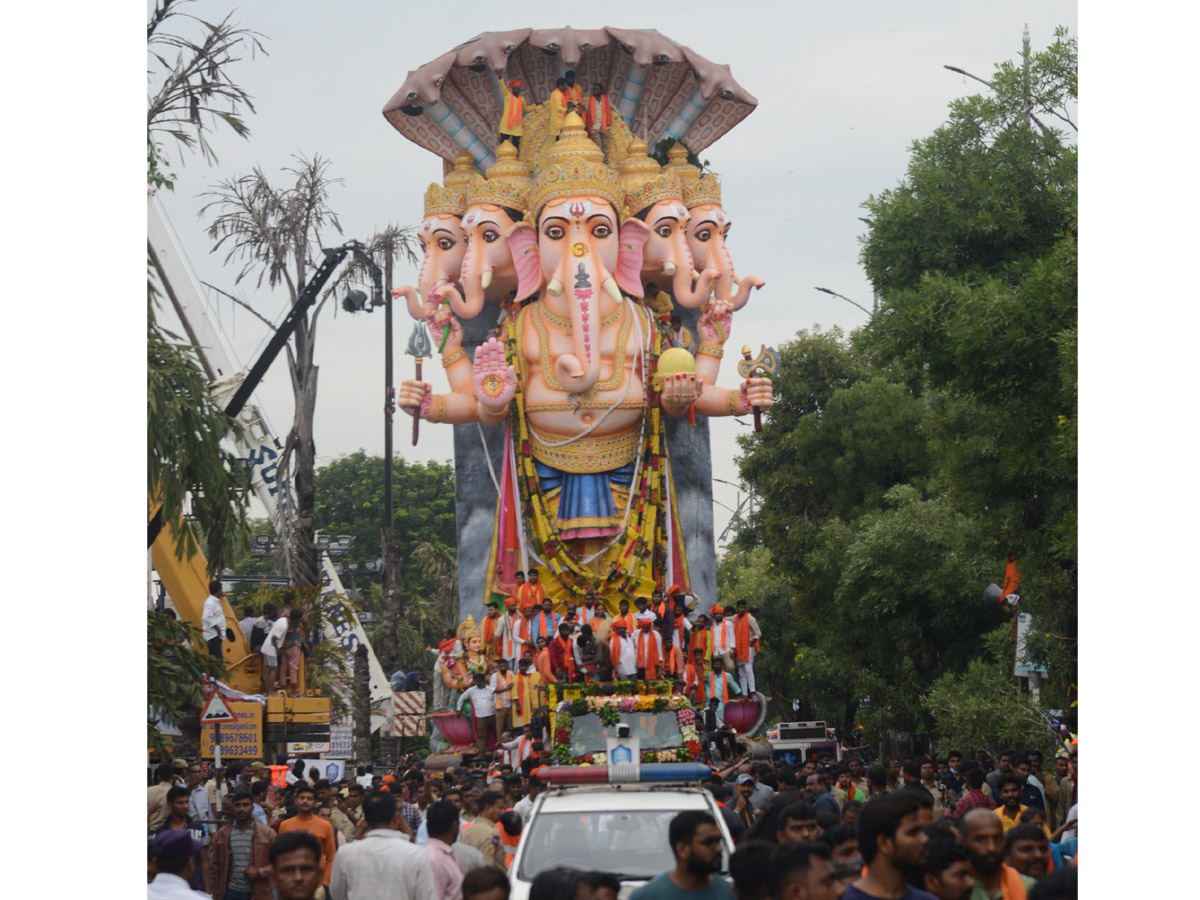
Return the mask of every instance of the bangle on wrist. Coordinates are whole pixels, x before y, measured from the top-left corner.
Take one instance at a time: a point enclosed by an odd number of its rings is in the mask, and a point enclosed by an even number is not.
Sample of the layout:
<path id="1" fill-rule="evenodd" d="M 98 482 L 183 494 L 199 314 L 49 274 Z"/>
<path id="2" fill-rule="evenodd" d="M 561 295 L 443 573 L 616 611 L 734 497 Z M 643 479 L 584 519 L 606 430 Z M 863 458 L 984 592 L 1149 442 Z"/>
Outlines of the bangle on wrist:
<path id="1" fill-rule="evenodd" d="M 731 391 L 728 395 L 728 405 L 730 414 L 735 416 L 745 414 L 745 411 L 739 411 L 739 405 L 741 397 L 740 391 Z"/>
<path id="2" fill-rule="evenodd" d="M 492 410 L 484 406 L 483 409 L 485 415 L 492 418 L 500 418 L 506 416 L 509 412 L 511 404 L 511 400 L 508 404 L 507 402 L 504 407 L 498 410 Z"/>
<path id="3" fill-rule="evenodd" d="M 433 403 L 429 418 L 429 422 L 438 423 L 444 421 L 447 409 L 445 398 L 436 394 L 433 398 Z"/>
<path id="4" fill-rule="evenodd" d="M 697 348 L 697 355 L 708 355 L 719 359 L 723 357 L 723 348 L 719 347 L 711 347 L 702 345 Z"/>
<path id="5" fill-rule="evenodd" d="M 441 362 L 444 368 L 447 368 L 454 363 L 467 356 L 466 350 L 460 347 L 455 350 L 441 357 Z"/>

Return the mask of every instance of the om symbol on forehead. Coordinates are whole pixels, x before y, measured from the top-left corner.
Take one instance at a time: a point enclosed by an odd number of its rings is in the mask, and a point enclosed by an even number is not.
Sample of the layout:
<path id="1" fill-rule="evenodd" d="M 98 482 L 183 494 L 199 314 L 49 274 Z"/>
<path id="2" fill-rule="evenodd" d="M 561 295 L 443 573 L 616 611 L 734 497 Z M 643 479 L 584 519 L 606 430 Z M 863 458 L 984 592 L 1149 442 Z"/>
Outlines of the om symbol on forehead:
<path id="1" fill-rule="evenodd" d="M 582 242 L 577 242 L 572 245 L 571 250 L 572 256 L 579 258 L 582 257 L 586 257 L 589 253 L 589 249 L 586 243 Z"/>

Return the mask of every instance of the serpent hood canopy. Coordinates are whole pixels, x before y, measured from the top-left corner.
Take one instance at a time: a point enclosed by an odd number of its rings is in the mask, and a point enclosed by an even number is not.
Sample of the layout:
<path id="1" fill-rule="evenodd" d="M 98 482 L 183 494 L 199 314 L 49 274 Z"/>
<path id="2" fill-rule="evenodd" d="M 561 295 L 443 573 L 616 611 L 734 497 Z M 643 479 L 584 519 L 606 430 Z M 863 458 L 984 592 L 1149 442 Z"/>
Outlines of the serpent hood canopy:
<path id="1" fill-rule="evenodd" d="M 568 29 L 524 29 L 483 33 L 414 70 L 383 108 L 384 117 L 406 138 L 450 162 L 461 149 L 468 150 L 480 172 L 496 162 L 495 150 L 499 137 L 496 126 L 504 106 L 498 78 L 520 78 L 530 103 L 544 103 L 567 70 L 574 70 L 585 95 L 599 82 L 632 132 L 652 147 L 663 138 L 673 138 L 697 153 L 714 143 L 754 110 L 758 102 L 733 79 L 729 66 L 717 64 L 652 29 Z"/>

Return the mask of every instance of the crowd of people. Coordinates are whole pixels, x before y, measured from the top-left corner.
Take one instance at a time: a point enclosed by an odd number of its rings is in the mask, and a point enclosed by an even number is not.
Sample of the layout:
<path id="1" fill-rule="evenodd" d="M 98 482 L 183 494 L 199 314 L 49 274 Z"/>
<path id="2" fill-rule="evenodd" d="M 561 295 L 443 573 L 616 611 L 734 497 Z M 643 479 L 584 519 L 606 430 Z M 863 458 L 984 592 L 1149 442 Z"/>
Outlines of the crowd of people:
<path id="1" fill-rule="evenodd" d="M 671 682 L 675 692 L 685 694 L 703 708 L 715 697 L 719 708 L 732 697 L 748 696 L 756 691 L 754 663 L 760 648 L 761 633 L 754 610 L 741 600 L 729 611 L 718 605 L 697 615 L 695 597 L 677 585 L 646 597 L 619 600 L 617 615 L 611 615 L 593 592 L 588 592 L 581 607 L 570 601 L 557 613 L 533 569 L 528 576 L 518 571 L 510 598 L 489 603 L 479 625 L 469 617 L 457 631 L 448 630 L 439 647 L 427 649 L 435 655 L 432 709 L 436 712 L 463 711 L 469 702 L 480 750 L 505 737 L 510 726 L 517 741 L 523 728 L 546 707 L 546 686 L 552 684 L 643 680 Z M 395 674 L 392 681 L 419 684 L 410 671 Z"/>
<path id="2" fill-rule="evenodd" d="M 940 760 L 922 756 L 869 762 L 856 754 L 839 762 L 828 752 L 800 763 L 739 758 L 702 781 L 737 849 L 727 863 L 732 882 L 711 876 L 723 866 L 723 843 L 715 817 L 692 811 L 678 815 L 668 837 L 677 866 L 634 892 L 636 900 L 672 900 L 676 898 L 893 898 L 955 900 L 1045 900 L 1073 896 L 1077 847 L 1077 751 L 1062 749 L 1046 771 L 1040 753 L 1004 751 L 989 772 L 986 758 L 967 758 L 953 750 Z M 220 900 L 358 900 L 364 898 L 459 900 L 508 898 L 511 859 L 542 787 L 532 773 L 542 762 L 501 749 L 491 761 L 478 754 L 471 766 L 429 770 L 414 756 L 397 765 L 368 766 L 333 784 L 304 761 L 237 764 L 209 773 L 202 763 L 179 760 L 157 766 L 148 794 L 150 899 L 207 896 Z M 610 873 L 579 872 L 540 866 L 533 897 L 615 900 L 619 885 Z"/>

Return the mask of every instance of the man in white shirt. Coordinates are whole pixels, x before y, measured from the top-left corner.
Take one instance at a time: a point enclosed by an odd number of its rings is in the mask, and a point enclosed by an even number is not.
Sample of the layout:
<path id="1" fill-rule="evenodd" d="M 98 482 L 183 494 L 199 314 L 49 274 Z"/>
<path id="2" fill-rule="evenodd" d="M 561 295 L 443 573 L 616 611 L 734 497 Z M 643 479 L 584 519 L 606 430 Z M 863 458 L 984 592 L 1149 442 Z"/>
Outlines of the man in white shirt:
<path id="1" fill-rule="evenodd" d="M 225 597 L 221 582 L 217 579 L 209 582 L 209 595 L 204 602 L 202 610 L 202 637 L 207 644 L 209 655 L 219 659 L 223 658 L 222 650 L 223 638 L 225 630 L 225 617 L 221 600 Z"/>
<path id="2" fill-rule="evenodd" d="M 513 805 L 513 811 L 519 814 L 524 822 L 528 822 L 533 806 L 535 800 L 542 790 L 542 786 L 539 780 L 535 778 L 530 778 L 528 782 L 528 790 L 526 796 Z"/>
<path id="3" fill-rule="evenodd" d="M 495 694 L 495 719 L 497 734 L 501 734 L 508 729 L 511 719 L 512 696 L 511 687 L 514 679 L 508 668 L 507 659 L 501 658 L 496 661 L 497 669 L 488 680 L 490 686 Z M 510 690 L 502 692 L 501 688 L 509 688 Z"/>
<path id="4" fill-rule="evenodd" d="M 615 662 L 616 679 L 621 680 L 628 680 L 636 677 L 637 672 L 636 657 L 636 648 L 632 639 L 627 633 L 627 629 L 624 621 L 618 620 L 614 626 L 618 635 L 616 639 L 619 645 L 619 651 L 618 658 Z"/>
<path id="5" fill-rule="evenodd" d="M 426 900 L 435 896 L 433 873 L 427 851 L 411 843 L 407 835 L 398 830 L 401 813 L 395 795 L 389 792 L 377 792 L 363 800 L 363 813 L 369 829 L 363 838 L 345 845 L 334 855 L 329 891 L 332 900 L 364 900 L 368 898 L 387 897 L 393 900 Z"/>
<path id="6" fill-rule="evenodd" d="M 264 683 L 266 694 L 273 693 L 279 672 L 279 660 L 282 654 L 284 643 L 289 626 L 286 608 L 272 624 L 261 650 L 264 666 Z"/>
<path id="7" fill-rule="evenodd" d="M 507 760 L 515 772 L 520 772 L 521 762 L 531 756 L 534 739 L 532 727 L 527 724 L 523 726 L 522 734 L 518 736 L 512 730 L 505 733 L 513 736 L 511 739 L 500 744 L 499 747 L 507 752 Z"/>
<path id="8" fill-rule="evenodd" d="M 725 617 L 724 608 L 715 604 L 710 611 L 712 618 L 712 646 L 711 655 L 713 667 L 723 666 L 726 672 L 736 672 L 736 635 L 734 623 Z"/>
<path id="9" fill-rule="evenodd" d="M 488 735 L 496 735 L 495 698 L 497 693 L 503 693 L 511 690 L 511 683 L 498 691 L 487 684 L 485 675 L 480 671 L 474 674 L 474 684 L 463 692 L 458 701 L 456 709 L 461 710 L 465 702 L 471 700 L 475 720 L 476 744 L 478 751 L 482 753 L 487 751 Z"/>

